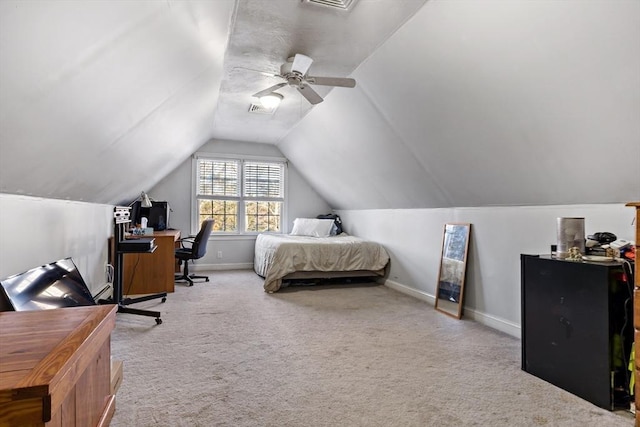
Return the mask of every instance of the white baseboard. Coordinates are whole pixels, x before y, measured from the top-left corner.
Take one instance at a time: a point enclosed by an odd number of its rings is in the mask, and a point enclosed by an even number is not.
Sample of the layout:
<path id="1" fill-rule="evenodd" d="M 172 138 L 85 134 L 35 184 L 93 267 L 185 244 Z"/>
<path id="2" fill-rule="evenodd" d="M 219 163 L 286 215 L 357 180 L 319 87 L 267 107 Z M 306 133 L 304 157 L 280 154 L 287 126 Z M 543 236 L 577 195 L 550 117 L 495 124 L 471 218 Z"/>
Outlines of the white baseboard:
<path id="1" fill-rule="evenodd" d="M 235 270 L 248 269 L 253 270 L 253 263 L 240 263 L 218 264 L 204 264 L 194 263 L 189 266 L 190 272 L 206 271 L 225 270 Z"/>
<path id="2" fill-rule="evenodd" d="M 517 338 L 521 338 L 521 329 L 520 325 L 514 323 L 467 307 L 463 307 L 463 316 L 467 318 Z M 435 307 L 435 296 L 414 288 L 409 287 L 400 283 L 389 280 L 385 280 L 384 285 L 397 291 L 429 303 Z"/>
<path id="3" fill-rule="evenodd" d="M 421 290 L 415 289 L 394 281 L 387 279 L 384 283 L 384 285 L 390 288 L 398 291 L 402 293 L 413 297 L 429 303 L 435 307 L 435 296 L 427 293 Z"/>
<path id="4" fill-rule="evenodd" d="M 111 283 L 105 282 L 96 287 L 96 289 L 89 289 L 92 294 L 93 298 L 97 301 L 101 299 L 107 299 L 113 297 L 113 284 Z"/>
<path id="5" fill-rule="evenodd" d="M 505 333 L 521 340 L 521 327 L 520 325 L 495 316 L 480 312 L 470 308 L 464 308 L 463 311 L 464 316 L 487 326 Z"/>

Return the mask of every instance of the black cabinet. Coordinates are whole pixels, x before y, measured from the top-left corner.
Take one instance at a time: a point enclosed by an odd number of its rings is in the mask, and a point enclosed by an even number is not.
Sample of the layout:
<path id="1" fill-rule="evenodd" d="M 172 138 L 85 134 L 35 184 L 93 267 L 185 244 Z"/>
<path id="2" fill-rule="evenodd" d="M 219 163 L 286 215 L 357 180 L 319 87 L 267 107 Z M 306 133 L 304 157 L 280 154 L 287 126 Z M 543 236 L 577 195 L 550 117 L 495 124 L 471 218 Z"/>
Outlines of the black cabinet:
<path id="1" fill-rule="evenodd" d="M 547 256 L 521 255 L 522 337 L 522 369 L 599 406 L 610 410 L 618 406 L 628 406 L 629 400 L 628 386 L 631 373 L 627 370 L 629 354 L 633 340 L 633 293 L 625 275 L 623 265 L 617 262 L 596 263 L 559 260 Z"/>

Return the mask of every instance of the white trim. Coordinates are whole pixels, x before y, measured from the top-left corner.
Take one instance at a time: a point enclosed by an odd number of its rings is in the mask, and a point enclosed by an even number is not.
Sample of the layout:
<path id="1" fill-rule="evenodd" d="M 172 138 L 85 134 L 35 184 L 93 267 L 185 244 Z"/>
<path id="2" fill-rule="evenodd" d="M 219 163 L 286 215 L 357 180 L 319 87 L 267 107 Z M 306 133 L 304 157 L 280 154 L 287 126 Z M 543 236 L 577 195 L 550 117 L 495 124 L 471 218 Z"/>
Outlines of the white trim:
<path id="1" fill-rule="evenodd" d="M 517 338 L 521 338 L 521 326 L 512 322 L 490 315 L 481 312 L 467 307 L 463 307 L 463 317 L 469 319 Z M 426 302 L 435 307 L 435 296 L 422 291 L 391 280 L 385 280 L 384 285 L 399 292 Z"/>
<path id="2" fill-rule="evenodd" d="M 251 160 L 255 161 L 276 162 L 281 162 L 288 163 L 287 159 L 283 157 L 258 156 L 252 155 L 233 154 L 223 153 L 218 153 L 198 152 L 193 155 L 193 159 L 206 159 L 213 160 L 217 159 L 232 160 Z"/>
<path id="3" fill-rule="evenodd" d="M 505 333 L 521 340 L 521 326 L 512 322 L 468 308 L 463 308 L 463 316 L 478 322 L 489 327 Z"/>
<path id="4" fill-rule="evenodd" d="M 390 288 L 428 303 L 435 307 L 435 296 L 414 288 L 409 287 L 400 283 L 388 279 L 384 281 L 384 285 Z"/>
<path id="5" fill-rule="evenodd" d="M 191 208 L 190 235 L 196 235 L 199 230 L 199 226 L 194 232 L 194 225 L 198 224 L 197 204 L 197 197 L 196 193 L 195 188 L 197 181 L 197 169 L 198 165 L 197 158 L 194 156 L 191 163 L 192 163 L 191 184 L 190 190 L 191 196 Z"/>
<path id="6" fill-rule="evenodd" d="M 289 165 L 287 160 L 285 158 L 284 163 L 284 172 L 283 170 L 284 180 L 283 197 L 284 197 L 281 214 L 281 226 L 280 233 L 275 234 L 284 234 L 287 227 L 288 222 L 289 202 L 289 175 L 288 177 L 289 169 Z"/>
<path id="7" fill-rule="evenodd" d="M 193 263 L 190 267 L 190 272 L 216 271 L 223 270 L 253 270 L 253 263 L 239 263 L 217 264 L 211 264 Z"/>
<path id="8" fill-rule="evenodd" d="M 227 234 L 218 234 L 210 236 L 209 241 L 228 241 L 249 240 L 256 240 L 260 233 L 248 234 L 250 233 L 240 234 L 234 234 L 231 233 Z"/>
<path id="9" fill-rule="evenodd" d="M 239 162 L 240 177 L 239 188 L 240 193 L 239 196 L 200 196 L 204 198 L 238 201 L 238 228 L 246 228 L 245 220 L 246 216 L 244 210 L 247 199 L 256 201 L 277 202 L 282 204 L 280 218 L 280 234 L 284 233 L 288 219 L 289 202 L 288 201 L 289 185 L 288 180 L 289 164 L 286 158 L 281 157 L 259 156 L 229 154 L 225 153 L 220 154 L 212 153 L 196 153 L 192 156 L 191 165 L 191 222 L 190 226 L 191 230 L 191 236 L 197 234 L 200 227 L 197 202 L 198 198 L 198 192 L 196 187 L 199 179 L 198 174 L 198 163 L 199 159 L 213 161 L 225 161 L 230 160 Z M 263 198 L 249 198 L 244 196 L 245 170 L 245 162 L 252 162 L 273 163 L 283 166 L 282 174 L 283 184 L 282 190 L 283 194 L 281 198 L 275 198 L 271 197 Z M 246 232 L 239 229 L 235 232 L 212 232 L 212 236 L 218 237 L 219 236 L 232 237 L 228 240 L 242 239 L 246 236 L 250 236 L 254 238 L 262 232 Z"/>

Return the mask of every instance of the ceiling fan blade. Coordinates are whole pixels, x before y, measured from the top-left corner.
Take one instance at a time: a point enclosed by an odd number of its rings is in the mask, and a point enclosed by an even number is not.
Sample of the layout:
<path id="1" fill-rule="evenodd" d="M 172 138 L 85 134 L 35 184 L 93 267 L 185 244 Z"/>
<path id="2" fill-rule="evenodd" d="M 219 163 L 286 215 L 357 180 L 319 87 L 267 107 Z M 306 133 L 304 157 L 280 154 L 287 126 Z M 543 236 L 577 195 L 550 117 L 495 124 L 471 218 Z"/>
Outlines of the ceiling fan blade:
<path id="1" fill-rule="evenodd" d="M 305 75 L 313 62 L 313 59 L 305 55 L 300 54 L 296 54 L 294 58 L 291 70 L 299 73 L 303 76 Z"/>
<path id="2" fill-rule="evenodd" d="M 356 86 L 356 80 L 351 78 L 331 77 L 312 77 L 310 76 L 305 79 L 308 83 L 312 84 L 329 86 L 344 87 L 352 88 Z"/>
<path id="3" fill-rule="evenodd" d="M 278 89 L 279 89 L 287 85 L 287 82 L 283 82 L 270 87 L 266 89 L 256 93 L 251 96 L 255 97 L 259 97 L 258 98 L 262 96 L 267 95 Z"/>
<path id="4" fill-rule="evenodd" d="M 297 89 L 310 103 L 314 105 L 322 102 L 323 98 L 309 86 L 307 85 L 301 85 L 297 87 Z"/>

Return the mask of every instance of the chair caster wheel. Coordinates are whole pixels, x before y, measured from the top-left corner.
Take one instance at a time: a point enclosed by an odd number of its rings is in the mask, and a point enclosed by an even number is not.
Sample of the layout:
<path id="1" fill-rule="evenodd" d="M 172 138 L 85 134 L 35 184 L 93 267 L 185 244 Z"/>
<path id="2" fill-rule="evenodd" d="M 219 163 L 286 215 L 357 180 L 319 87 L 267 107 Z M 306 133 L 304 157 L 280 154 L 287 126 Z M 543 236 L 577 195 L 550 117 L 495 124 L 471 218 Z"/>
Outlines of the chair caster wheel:
<path id="1" fill-rule="evenodd" d="M 205 280 L 205 282 L 209 282 L 209 278 L 207 277 Z"/>
<path id="2" fill-rule="evenodd" d="M 195 284 L 191 283 L 188 283 L 190 284 L 187 286 L 191 287 Z"/>
<path id="3" fill-rule="evenodd" d="M 165 303 L 166 301 L 166 297 L 163 297 L 161 300 L 162 303 Z"/>
<path id="4" fill-rule="evenodd" d="M 162 324 L 162 320 L 161 318 L 157 318 L 155 319 L 157 324 L 159 325 Z"/>

